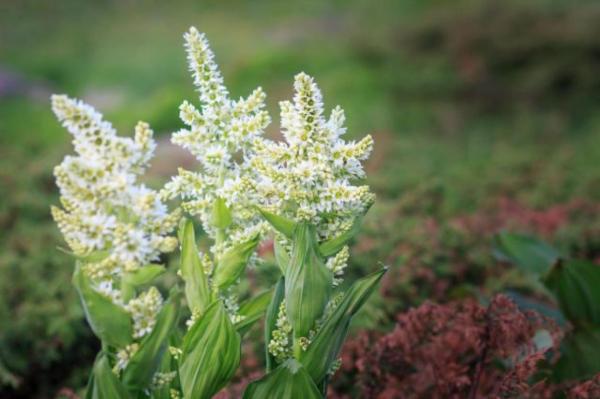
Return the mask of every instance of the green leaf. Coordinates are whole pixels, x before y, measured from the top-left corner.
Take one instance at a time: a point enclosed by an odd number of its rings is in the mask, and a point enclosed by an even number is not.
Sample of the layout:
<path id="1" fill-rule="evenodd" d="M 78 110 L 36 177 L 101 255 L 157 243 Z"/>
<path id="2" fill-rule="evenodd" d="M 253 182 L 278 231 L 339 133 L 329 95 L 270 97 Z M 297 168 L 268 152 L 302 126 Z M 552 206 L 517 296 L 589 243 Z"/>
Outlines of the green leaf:
<path id="1" fill-rule="evenodd" d="M 332 273 L 325 265 L 318 251 L 315 228 L 307 223 L 301 223 L 295 228 L 291 258 L 285 274 L 285 296 L 287 316 L 294 330 L 294 338 L 306 337 L 318 318 L 322 315 L 325 307 L 329 299 L 332 287 Z"/>
<path id="2" fill-rule="evenodd" d="M 330 316 L 326 319 L 316 335 L 310 344 L 306 352 L 302 352 L 301 361 L 318 386 L 326 376 L 332 364 L 339 356 L 341 348 L 346 336 L 351 319 L 367 300 L 371 294 L 376 288 L 380 280 L 385 273 L 387 269 L 385 268 L 356 281 L 346 292 L 342 300 Z"/>
<path id="3" fill-rule="evenodd" d="M 112 399 L 116 398 L 129 399 L 130 395 L 129 393 L 113 372 L 105 355 L 100 355 L 94 365 L 92 372 L 93 378 L 88 386 L 91 390 L 91 394 L 88 392 L 89 397 L 93 399 Z"/>
<path id="4" fill-rule="evenodd" d="M 210 291 L 207 278 L 202 266 L 196 244 L 193 224 L 190 220 L 186 220 L 180 228 L 181 246 L 181 254 L 180 269 L 182 277 L 185 283 L 185 293 L 188 305 L 191 311 L 196 311 L 201 312 L 205 310 L 211 301 Z"/>
<path id="5" fill-rule="evenodd" d="M 142 390 L 147 388 L 150 384 L 155 373 L 158 369 L 161 363 L 162 357 L 169 344 L 169 337 L 177 324 L 179 313 L 181 294 L 177 289 L 173 289 L 168 300 L 164 304 L 156 318 L 156 322 L 152 332 L 143 338 L 138 349 L 129 361 L 122 375 L 122 381 L 128 389 L 135 389 Z"/>
<path id="6" fill-rule="evenodd" d="M 215 201 L 213 205 L 212 212 L 212 222 L 213 226 L 220 229 L 224 229 L 230 226 L 232 222 L 232 217 L 231 212 L 222 198 L 218 197 Z"/>
<path id="7" fill-rule="evenodd" d="M 272 336 L 272 332 L 276 329 L 276 325 L 279 309 L 284 297 L 285 285 L 283 277 L 280 277 L 275 287 L 268 309 L 267 307 L 264 334 L 265 332 L 264 338 L 266 362 L 266 369 L 267 373 L 270 372 L 275 364 L 275 359 L 268 350 L 268 346 Z"/>
<path id="8" fill-rule="evenodd" d="M 194 324 L 184 337 L 181 349 L 183 353 L 180 360 L 179 372 L 184 398 L 210 398 L 226 385 L 233 376 L 239 364 L 241 352 L 241 341 L 220 301 L 216 301 L 210 305 L 206 311 Z"/>
<path id="9" fill-rule="evenodd" d="M 361 224 L 362 224 L 363 216 L 358 216 L 354 221 L 352 227 L 347 231 L 343 233 L 338 236 L 331 239 L 320 244 L 319 249 L 320 252 L 323 257 L 327 257 L 335 255 L 338 252 L 346 245 L 348 241 L 354 237 L 360 230 Z"/>
<path id="10" fill-rule="evenodd" d="M 577 326 L 592 324 L 600 325 L 600 267 L 590 262 L 577 260 L 559 262 L 555 265 L 544 279 L 544 283 L 555 295 L 559 303 L 561 310 L 570 321 Z"/>
<path id="11" fill-rule="evenodd" d="M 276 215 L 265 210 L 259 208 L 259 211 L 264 218 L 278 231 L 288 238 L 292 238 L 294 234 L 294 230 L 297 224 L 297 223 L 290 219 L 286 218 L 282 216 Z"/>
<path id="12" fill-rule="evenodd" d="M 238 314 L 244 317 L 244 319 L 234 325 L 240 335 L 244 335 L 251 327 L 252 325 L 262 317 L 270 302 L 272 294 L 272 290 L 267 290 L 255 296 L 241 305 Z"/>
<path id="13" fill-rule="evenodd" d="M 596 326 L 592 328 L 577 330 L 573 333 L 568 335 L 562 344 L 561 352 L 561 356 L 554 369 L 553 378 L 558 382 L 570 380 L 580 380 L 590 378 L 600 372 L 600 327 Z"/>
<path id="14" fill-rule="evenodd" d="M 57 247 L 58 250 L 66 254 L 74 257 L 78 260 L 84 263 L 96 263 L 101 261 L 107 258 L 110 254 L 110 250 L 94 251 L 85 255 L 77 255 L 73 252 L 69 250 L 62 247 Z"/>
<path id="15" fill-rule="evenodd" d="M 274 253 L 276 262 L 282 274 L 284 275 L 290 260 L 290 257 L 286 249 L 281 245 L 276 238 L 274 241 Z"/>
<path id="16" fill-rule="evenodd" d="M 171 388 L 179 388 L 178 381 L 178 376 L 176 376 L 170 383 L 162 385 L 158 387 L 153 387 L 150 397 L 152 399 L 171 399 L 171 395 L 170 392 Z M 161 362 L 159 368 L 156 372 L 168 373 L 172 371 L 177 370 L 177 360 L 173 358 L 170 352 L 166 350 L 162 357 Z M 179 347 L 180 344 L 174 336 L 176 334 L 172 334 L 169 338 L 169 346 Z"/>
<path id="17" fill-rule="evenodd" d="M 92 367 L 92 371 L 88 377 L 88 382 L 86 386 L 85 387 L 85 399 L 92 399 L 94 396 L 94 371 Z M 100 352 L 99 352 L 94 363 L 94 366 L 100 357 Z"/>
<path id="18" fill-rule="evenodd" d="M 90 280 L 83 272 L 79 263 L 77 263 L 73 276 L 73 283 L 79 294 L 86 317 L 89 324 L 94 333 L 107 345 L 115 347 L 123 347 L 132 342 L 132 337 L 133 331 L 131 317 L 122 307 L 113 303 L 111 299 L 92 288 Z"/>
<path id="19" fill-rule="evenodd" d="M 259 237 L 255 235 L 255 237 L 232 248 L 220 257 L 213 278 L 213 285 L 220 290 L 223 290 L 235 282 L 242 274 L 251 256 L 254 252 L 259 242 Z"/>
<path id="20" fill-rule="evenodd" d="M 140 268 L 133 272 L 128 272 L 124 274 L 121 280 L 121 295 L 124 302 L 128 302 L 135 294 L 135 288 L 144 285 L 148 284 L 154 280 L 157 277 L 167 271 L 164 266 L 155 264 L 150 264 Z"/>
<path id="21" fill-rule="evenodd" d="M 243 397 L 245 399 L 271 399 L 275 398 L 288 399 L 296 398 L 309 399 L 323 399 L 323 397 L 304 367 L 294 359 L 289 359 L 272 372 L 268 374 L 264 377 L 248 385 Z"/>
<path id="22" fill-rule="evenodd" d="M 138 269 L 133 272 L 128 272 L 124 273 L 123 278 L 127 283 L 136 286 L 140 286 L 148 284 L 152 282 L 156 278 L 166 272 L 166 268 L 162 265 L 156 264 L 149 264 Z"/>
<path id="23" fill-rule="evenodd" d="M 540 275 L 544 274 L 557 262 L 560 257 L 559 252 L 547 243 L 536 238 L 523 235 L 502 232 L 495 237 L 495 249 L 497 254 L 515 264 L 525 271 Z"/>

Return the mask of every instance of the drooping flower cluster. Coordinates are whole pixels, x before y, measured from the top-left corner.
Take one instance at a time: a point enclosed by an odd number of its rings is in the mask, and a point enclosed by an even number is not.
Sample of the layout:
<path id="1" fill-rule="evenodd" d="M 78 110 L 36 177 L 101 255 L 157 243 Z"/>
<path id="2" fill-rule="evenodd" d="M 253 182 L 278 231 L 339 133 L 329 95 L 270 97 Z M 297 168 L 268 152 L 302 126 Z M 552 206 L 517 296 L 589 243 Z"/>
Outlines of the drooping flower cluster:
<path id="1" fill-rule="evenodd" d="M 136 178 L 144 171 L 155 147 L 150 128 L 146 123 L 140 122 L 136 126 L 134 139 L 117 136 L 111 124 L 103 120 L 101 115 L 88 105 L 62 95 L 54 95 L 52 99 L 52 107 L 58 118 L 73 136 L 73 143 L 78 156 L 67 156 L 54 172 L 61 196 L 62 209 L 53 206 L 52 214 L 72 251 L 79 257 L 101 251 L 107 254 L 101 261 L 87 265 L 87 273 L 98 279 L 105 279 L 125 271 L 132 271 L 157 259 L 160 253 L 171 251 L 176 247 L 175 239 L 167 235 L 175 226 L 180 216 L 178 210 L 170 214 L 156 192 L 136 182 Z"/>
<path id="2" fill-rule="evenodd" d="M 140 122 L 136 125 L 134 138 L 119 137 L 111 125 L 89 105 L 62 95 L 52 96 L 53 110 L 66 129 L 72 134 L 76 156 L 67 156 L 55 170 L 56 181 L 60 191 L 63 209 L 52 207 L 52 213 L 69 246 L 76 256 L 84 258 L 83 270 L 91 280 L 95 289 L 131 314 L 134 328 L 134 338 L 138 339 L 149 333 L 154 325 L 156 316 L 162 304 L 162 297 L 154 287 L 136 297 L 124 303 L 120 291 L 115 288 L 124 274 L 133 272 L 157 259 L 161 252 L 168 252 L 176 249 L 177 239 L 168 235 L 180 220 L 180 211 L 169 212 L 156 191 L 136 182 L 138 176 L 143 173 L 155 147 L 152 132 L 146 123 Z M 122 357 L 135 351 L 135 346 L 122 349 Z"/>
<path id="3" fill-rule="evenodd" d="M 345 119 L 343 110 L 339 107 L 334 108 L 329 118 L 325 120 L 321 92 L 311 76 L 301 73 L 296 75 L 294 84 L 295 92 L 293 102 L 286 101 L 280 102 L 282 131 L 286 142 L 277 142 L 264 139 L 255 140 L 255 155 L 250 162 L 259 175 L 256 189 L 262 206 L 268 211 L 298 220 L 310 221 L 316 226 L 321 239 L 328 239 L 349 229 L 357 216 L 365 212 L 375 198 L 366 185 L 353 185 L 352 180 L 365 177 L 361 162 L 367 159 L 372 149 L 373 141 L 370 135 L 357 142 L 346 142 L 341 137 L 346 131 L 344 125 Z"/>
<path id="4" fill-rule="evenodd" d="M 184 35 L 190 70 L 193 75 L 195 85 L 200 94 L 201 110 L 196 109 L 192 104 L 186 101 L 180 106 L 180 118 L 189 127 L 174 133 L 172 141 L 190 151 L 201 164 L 201 170 L 197 172 L 180 169 L 179 174 L 169 182 L 162 193 L 165 198 L 182 197 L 184 210 L 199 217 L 205 230 L 214 239 L 218 239 L 212 251 L 218 254 L 234 243 L 247 241 L 266 227 L 256 214 L 254 207 L 256 200 L 252 195 L 252 174 L 244 160 L 252 150 L 252 144 L 256 138 L 261 136 L 271 120 L 264 108 L 265 93 L 258 87 L 249 97 L 235 101 L 230 99 L 212 52 L 205 37 L 193 27 Z M 217 198 L 224 200 L 231 212 L 232 222 L 221 237 L 217 237 L 217 231 L 212 222 L 212 209 Z"/>

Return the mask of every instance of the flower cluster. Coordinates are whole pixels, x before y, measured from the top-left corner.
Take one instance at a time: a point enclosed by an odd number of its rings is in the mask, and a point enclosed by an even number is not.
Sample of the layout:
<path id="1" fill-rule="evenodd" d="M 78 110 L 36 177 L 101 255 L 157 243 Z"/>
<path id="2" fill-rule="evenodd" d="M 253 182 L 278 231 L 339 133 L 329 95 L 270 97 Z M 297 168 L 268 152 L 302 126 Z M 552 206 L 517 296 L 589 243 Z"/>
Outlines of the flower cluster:
<path id="1" fill-rule="evenodd" d="M 125 307 L 128 312 L 132 315 L 134 332 L 133 333 L 133 338 L 140 338 L 151 332 L 156 322 L 156 316 L 162 305 L 163 299 L 159 291 L 155 287 L 151 287 L 146 291 L 142 293 L 136 298 L 130 300 Z"/>
<path id="2" fill-rule="evenodd" d="M 345 119 L 343 110 L 339 107 L 334 108 L 329 118 L 325 120 L 321 92 L 312 78 L 303 73 L 296 75 L 294 84 L 295 92 L 293 102 L 286 101 L 280 102 L 282 131 L 286 142 L 277 142 L 260 138 L 254 140 L 255 155 L 250 162 L 253 169 L 258 173 L 256 190 L 262 206 L 268 211 L 297 220 L 309 221 L 316 226 L 321 239 L 327 239 L 349 229 L 357 216 L 365 212 L 375 198 L 367 186 L 353 185 L 352 180 L 363 178 L 364 174 L 361 162 L 368 158 L 373 146 L 373 141 L 370 135 L 357 142 L 346 142 L 341 137 L 346 131 L 344 125 Z"/>
<path id="3" fill-rule="evenodd" d="M 290 357 L 292 353 L 291 350 L 291 341 L 290 336 L 292 332 L 292 328 L 287 318 L 286 313 L 285 305 L 283 302 L 279 308 L 276 324 L 277 329 L 273 330 L 271 340 L 269 341 L 268 348 L 269 352 L 276 358 L 279 363 Z"/>
<path id="4" fill-rule="evenodd" d="M 347 265 L 349 257 L 349 246 L 344 246 L 336 255 L 329 258 L 326 263 L 327 268 L 332 272 L 334 277 L 333 281 L 334 287 L 340 284 L 342 280 L 342 276 Z"/>
<path id="5" fill-rule="evenodd" d="M 216 242 L 212 252 L 218 255 L 234 243 L 246 241 L 266 228 L 254 210 L 255 199 L 251 194 L 252 183 L 249 165 L 244 161 L 248 154 L 252 152 L 252 145 L 256 138 L 261 136 L 270 121 L 269 115 L 264 109 L 265 94 L 259 87 L 245 99 L 231 100 L 205 36 L 192 27 L 184 36 L 189 65 L 196 87 L 200 94 L 201 110 L 196 109 L 192 104 L 186 101 L 180 106 L 180 118 L 189 127 L 173 134 L 172 142 L 192 152 L 202 166 L 199 172 L 182 170 L 167 185 L 162 193 L 164 198 L 173 198 L 179 195 L 183 200 L 183 208 L 191 214 L 199 217 L 205 230 Z M 212 209 L 217 199 L 223 199 L 231 212 L 232 222 L 220 237 L 212 220 Z"/>
<path id="6" fill-rule="evenodd" d="M 160 253 L 175 250 L 177 241 L 168 235 L 180 219 L 180 212 L 168 213 L 166 206 L 160 199 L 157 192 L 135 182 L 137 177 L 143 172 L 155 148 L 151 130 L 146 123 L 140 122 L 136 126 L 134 139 L 117 136 L 110 123 L 103 120 L 101 115 L 88 105 L 62 95 L 54 95 L 52 99 L 52 107 L 58 118 L 73 136 L 73 142 L 77 156 L 67 156 L 55 170 L 56 181 L 60 191 L 63 210 L 53 206 L 52 214 L 72 251 L 78 256 L 85 256 L 92 253 L 107 252 L 101 260 L 86 265 L 86 272 L 99 280 L 107 279 L 124 271 L 132 271 L 157 259 Z"/>
<path id="7" fill-rule="evenodd" d="M 55 170 L 56 181 L 60 190 L 63 209 L 52 207 L 52 213 L 69 246 L 76 256 L 84 259 L 83 270 L 91 280 L 94 288 L 131 314 L 133 324 L 133 339 L 139 339 L 151 332 L 163 301 L 159 291 L 153 287 L 135 298 L 124 300 L 119 289 L 115 288 L 125 273 L 131 273 L 159 258 L 160 253 L 175 250 L 178 240 L 168 235 L 178 223 L 181 214 L 179 210 L 169 213 L 166 206 L 159 197 L 158 192 L 136 182 L 138 176 L 143 173 L 153 153 L 155 145 L 150 128 L 146 123 L 140 122 L 136 125 L 134 138 L 118 137 L 110 123 L 103 120 L 101 115 L 88 105 L 62 95 L 54 95 L 52 99 L 52 107 L 58 118 L 73 136 L 73 142 L 77 156 L 67 156 Z M 123 369 L 137 348 L 135 343 L 120 350 L 116 370 Z"/>

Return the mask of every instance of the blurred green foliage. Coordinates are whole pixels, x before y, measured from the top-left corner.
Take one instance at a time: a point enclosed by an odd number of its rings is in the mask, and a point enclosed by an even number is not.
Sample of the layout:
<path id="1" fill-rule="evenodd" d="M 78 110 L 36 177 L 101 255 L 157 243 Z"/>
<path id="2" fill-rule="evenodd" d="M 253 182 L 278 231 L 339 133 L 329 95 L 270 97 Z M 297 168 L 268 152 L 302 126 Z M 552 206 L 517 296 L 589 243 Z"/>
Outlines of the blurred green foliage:
<path id="1" fill-rule="evenodd" d="M 291 96 L 293 74 L 303 70 L 315 76 L 329 104 L 339 103 L 347 112 L 350 137 L 373 133 L 377 145 L 368 166 L 369 182 L 379 196 L 353 249 L 351 272 L 363 275 L 381 261 L 392 266 L 383 290 L 393 293 L 396 303 L 377 298 L 358 321 L 367 326 L 391 313 L 429 297 L 438 301 L 517 285 L 529 293 L 536 288 L 490 256 L 490 238 L 500 226 L 539 234 L 540 224 L 526 215 L 564 204 L 577 204 L 543 235 L 566 253 L 589 259 L 600 258 L 600 217 L 596 207 L 600 200 L 600 117 L 596 110 L 600 103 L 600 6 L 594 1 L 543 0 L 503 1 L 379 0 L 375 6 L 371 0 L 239 1 L 43 1 L 0 2 L 0 299 L 0 378 L 5 384 L 0 396 L 52 398 L 61 386 L 82 387 L 96 347 L 70 283 L 73 261 L 55 249 L 62 241 L 49 216 L 49 205 L 58 202 L 51 171 L 69 149 L 68 136 L 51 115 L 48 97 L 52 91 L 82 97 L 104 113 L 123 134 L 130 134 L 137 119 L 147 120 L 160 136 L 180 128 L 177 107 L 183 99 L 195 99 L 185 63 L 181 34 L 192 24 L 207 33 L 234 96 L 245 95 L 258 83 L 267 91 L 269 108 L 276 121 L 277 102 Z M 507 197 L 527 210 L 512 214 L 514 224 L 501 222 L 498 200 Z M 555 218 L 550 210 L 539 217 Z M 268 131 L 277 136 L 276 123 Z"/>

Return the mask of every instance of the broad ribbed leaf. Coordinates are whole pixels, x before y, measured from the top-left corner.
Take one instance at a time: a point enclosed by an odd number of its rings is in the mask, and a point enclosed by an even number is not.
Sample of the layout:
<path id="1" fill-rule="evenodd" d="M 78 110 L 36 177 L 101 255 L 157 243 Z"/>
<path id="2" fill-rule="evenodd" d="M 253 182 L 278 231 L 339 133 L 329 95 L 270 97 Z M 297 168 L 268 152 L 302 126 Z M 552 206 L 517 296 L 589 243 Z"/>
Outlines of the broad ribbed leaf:
<path id="1" fill-rule="evenodd" d="M 129 361 L 122 375 L 122 380 L 126 387 L 139 390 L 146 389 L 150 384 L 155 373 L 159 368 L 163 355 L 169 344 L 169 337 L 177 324 L 179 313 L 181 294 L 176 290 L 172 290 L 169 298 L 165 303 L 157 316 L 155 325 L 151 333 L 142 339 L 139 348 Z"/>
<path id="2" fill-rule="evenodd" d="M 259 208 L 259 211 L 264 218 L 278 231 L 288 238 L 292 238 L 294 234 L 294 230 L 297 224 L 297 223 L 292 220 L 282 216 L 276 215 L 265 210 Z"/>
<path id="3" fill-rule="evenodd" d="M 342 300 L 330 316 L 325 321 L 312 341 L 306 352 L 303 352 L 300 360 L 318 386 L 325 377 L 332 364 L 339 356 L 341 348 L 346 336 L 351 319 L 367 300 L 376 287 L 387 269 L 382 269 L 363 278 L 355 282 L 346 292 Z"/>
<path id="4" fill-rule="evenodd" d="M 224 229 L 230 226 L 232 219 L 231 212 L 222 198 L 218 197 L 215 201 L 213 205 L 212 214 L 212 224 L 217 228 Z"/>
<path id="5" fill-rule="evenodd" d="M 363 216 L 358 216 L 354 221 L 352 227 L 347 231 L 329 240 L 324 242 L 319 245 L 319 251 L 323 257 L 329 257 L 334 255 L 342 249 L 347 243 L 351 239 L 359 232 L 362 222 Z"/>
<path id="6" fill-rule="evenodd" d="M 571 260 L 573 261 L 560 262 L 556 264 L 545 278 L 544 283 L 556 296 L 560 306 L 561 310 L 570 321 L 576 325 L 584 325 L 593 324 L 600 325 L 600 267 L 589 262 L 585 261 Z"/>
<path id="7" fill-rule="evenodd" d="M 541 275 L 546 273 L 558 260 L 560 256 L 558 251 L 543 241 L 533 237 L 504 232 L 499 234 L 495 238 L 495 248 L 497 255 L 517 265 L 525 271 Z"/>
<path id="8" fill-rule="evenodd" d="M 214 271 L 213 283 L 219 290 L 223 290 L 228 287 L 238 279 L 244 271 L 251 256 L 254 252 L 259 241 L 259 237 L 257 236 L 249 240 L 237 245 L 229 250 L 220 257 L 215 272 Z"/>
<path id="9" fill-rule="evenodd" d="M 164 266 L 156 264 L 149 264 L 133 272 L 125 273 L 124 274 L 121 280 L 121 294 L 123 302 L 127 302 L 135 295 L 135 288 L 144 285 L 148 284 L 154 280 L 157 277 L 165 272 L 166 270 Z"/>
<path id="10" fill-rule="evenodd" d="M 156 264 L 148 264 L 148 265 L 141 267 L 133 272 L 128 272 L 123 275 L 123 279 L 129 284 L 136 286 L 140 286 L 148 284 L 152 282 L 156 278 L 166 272 L 166 268 L 162 265 Z"/>
<path id="11" fill-rule="evenodd" d="M 272 372 L 268 374 L 263 378 L 248 385 L 244 394 L 243 399 L 323 399 L 323 397 L 307 372 L 300 363 L 293 359 L 289 359 Z"/>
<path id="12" fill-rule="evenodd" d="M 193 224 L 190 220 L 186 220 L 180 229 L 181 245 L 181 254 L 180 269 L 182 277 L 185 283 L 185 293 L 188 305 L 191 310 L 201 312 L 205 310 L 210 302 L 210 291 L 206 275 L 202 266 L 196 244 Z"/>
<path id="13" fill-rule="evenodd" d="M 590 378 L 600 372 L 600 327 L 596 326 L 595 327 L 576 330 L 571 334 L 569 334 L 562 344 L 561 352 L 561 356 L 555 367 L 553 377 L 558 382 L 570 380 L 578 380 Z"/>
<path id="14" fill-rule="evenodd" d="M 220 301 L 215 301 L 195 323 L 184 337 L 182 345 L 182 354 L 179 368 L 180 380 L 185 398 L 210 398 L 226 385 L 233 376 L 239 364 L 241 352 L 241 340 L 230 320 Z"/>
<path id="15" fill-rule="evenodd" d="M 313 328 L 316 321 L 322 314 L 329 299 L 332 287 L 332 273 L 325 265 L 318 251 L 316 240 L 316 233 L 314 227 L 306 223 L 300 223 L 294 231 L 293 247 L 289 265 L 286 269 L 285 278 L 285 296 L 287 316 L 294 330 L 294 334 L 296 338 L 308 336 L 309 331 Z"/>
<path id="16" fill-rule="evenodd" d="M 290 260 L 290 257 L 286 249 L 280 244 L 278 240 L 274 239 L 274 253 L 276 262 L 282 274 L 284 275 Z"/>
<path id="17" fill-rule="evenodd" d="M 130 399 L 130 394 L 129 393 L 113 372 L 109 364 L 108 360 L 105 355 L 100 355 L 95 362 L 92 372 L 93 378 L 88 386 L 91 391 L 85 396 L 94 399 L 113 399 L 117 398 L 122 399 Z"/>
<path id="18" fill-rule="evenodd" d="M 267 373 L 271 371 L 275 364 L 275 360 L 267 348 L 272 337 L 272 332 L 276 329 L 276 325 L 279 309 L 284 297 L 285 285 L 283 276 L 281 277 L 276 285 L 269 305 L 267 309 L 266 314 L 264 333 L 265 352 L 266 360 L 266 369 Z"/>
<path id="19" fill-rule="evenodd" d="M 267 290 L 257 295 L 243 303 L 240 307 L 238 312 L 243 318 L 240 322 L 236 323 L 235 327 L 239 334 L 243 336 L 251 327 L 251 326 L 263 316 L 271 300 L 272 294 L 272 290 Z"/>
<path id="20" fill-rule="evenodd" d="M 123 347 L 132 342 L 132 335 L 133 331 L 131 317 L 122 307 L 113 303 L 111 299 L 92 288 L 89 278 L 82 272 L 81 267 L 78 262 L 73 275 L 73 283 L 79 294 L 86 317 L 91 328 L 94 332 L 105 344 L 115 347 Z"/>

